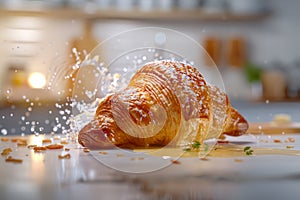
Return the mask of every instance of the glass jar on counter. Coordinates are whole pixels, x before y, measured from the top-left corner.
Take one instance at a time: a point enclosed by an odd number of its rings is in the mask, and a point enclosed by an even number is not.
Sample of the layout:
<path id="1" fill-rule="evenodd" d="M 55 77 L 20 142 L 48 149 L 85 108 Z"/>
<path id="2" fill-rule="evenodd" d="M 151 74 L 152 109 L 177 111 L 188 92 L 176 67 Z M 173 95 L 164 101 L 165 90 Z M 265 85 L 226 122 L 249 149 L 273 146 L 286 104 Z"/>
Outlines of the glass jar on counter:
<path id="1" fill-rule="evenodd" d="M 265 70 L 262 74 L 261 76 L 262 82 L 263 95 L 264 99 L 273 100 L 284 100 L 286 97 L 286 91 L 287 85 L 285 75 L 283 71 L 276 69 L 271 69 L 269 70 Z"/>

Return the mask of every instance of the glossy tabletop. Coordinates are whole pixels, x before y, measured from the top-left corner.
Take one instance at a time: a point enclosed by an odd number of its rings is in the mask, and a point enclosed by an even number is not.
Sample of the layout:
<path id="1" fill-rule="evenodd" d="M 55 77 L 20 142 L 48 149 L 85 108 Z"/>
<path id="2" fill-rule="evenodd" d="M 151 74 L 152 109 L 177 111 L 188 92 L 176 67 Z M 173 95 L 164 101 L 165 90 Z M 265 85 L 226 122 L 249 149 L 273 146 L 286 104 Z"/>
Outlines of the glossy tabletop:
<path id="1" fill-rule="evenodd" d="M 62 136 L 48 135 L 42 136 L 8 137 L 2 138 L 0 142 L 0 150 L 5 154 L 5 149 L 9 148 L 13 151 L 3 155 L 0 161 L 0 190 L 1 200 L 15 199 L 30 200 L 40 199 L 44 200 L 67 199 L 158 199 L 299 199 L 300 193 L 300 134 L 286 135 L 249 135 L 238 138 L 226 137 L 226 142 L 217 144 L 215 149 L 206 157 L 201 159 L 196 156 L 183 154 L 178 157 L 152 155 L 151 153 L 137 154 L 123 150 L 87 151 L 77 144 L 67 140 Z M 63 148 L 54 150 L 50 149 L 39 151 L 35 151 L 31 145 L 46 146 L 55 143 L 62 143 Z M 250 146 L 253 151 L 252 155 L 247 156 L 243 150 L 244 146 Z M 147 167 L 147 173 L 134 173 L 134 169 L 139 169 Z M 20 163 L 6 160 L 10 155 L 12 159 L 21 159 Z M 133 169 L 129 174 L 123 169 Z M 71 157 L 59 157 L 69 154 Z M 156 164 L 161 163 L 160 169 Z"/>

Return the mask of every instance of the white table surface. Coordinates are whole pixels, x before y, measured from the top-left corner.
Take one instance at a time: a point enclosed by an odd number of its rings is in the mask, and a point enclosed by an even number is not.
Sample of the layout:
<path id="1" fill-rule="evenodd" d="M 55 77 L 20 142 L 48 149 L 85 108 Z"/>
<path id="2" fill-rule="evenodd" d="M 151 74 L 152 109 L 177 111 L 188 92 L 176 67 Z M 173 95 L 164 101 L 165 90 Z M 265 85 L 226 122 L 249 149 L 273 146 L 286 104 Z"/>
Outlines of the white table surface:
<path id="1" fill-rule="evenodd" d="M 228 138 L 237 142 L 242 141 L 251 142 L 240 146 L 250 145 L 254 150 L 254 156 L 208 157 L 208 161 L 197 158 L 179 158 L 179 164 L 172 164 L 171 158 L 164 159 L 157 157 L 146 155 L 141 159 L 131 159 L 141 157 L 122 151 L 121 153 L 117 150 L 106 151 L 107 155 L 99 154 L 99 150 L 86 153 L 75 144 L 70 143 L 64 146 L 71 148 L 68 152 L 61 150 L 48 150 L 44 152 L 38 153 L 27 147 L 17 147 L 16 143 L 0 141 L 0 150 L 10 147 L 14 150 L 10 155 L 14 158 L 23 159 L 22 163 L 11 163 L 5 162 L 6 155 L 1 157 L 0 164 L 0 200 L 14 199 L 29 200 L 88 199 L 206 199 L 300 199 L 300 153 L 300 134 L 288 135 L 262 136 L 258 138 L 250 135 L 240 138 Z M 161 159 L 161 163 L 168 164 L 162 169 L 147 173 L 136 174 L 120 172 L 106 166 L 102 163 L 108 161 L 116 167 L 121 166 L 134 167 L 151 165 Z M 262 148 L 284 149 L 288 146 L 293 146 L 291 155 L 270 154 L 260 155 L 255 155 L 255 149 Z M 40 144 L 44 136 L 31 136 L 26 138 L 29 144 Z M 57 155 L 71 154 L 71 159 L 59 159 Z M 289 137 L 295 138 L 295 142 L 283 142 Z M 274 139 L 280 139 L 282 143 L 273 143 Z M 52 140 L 58 143 L 59 140 Z"/>

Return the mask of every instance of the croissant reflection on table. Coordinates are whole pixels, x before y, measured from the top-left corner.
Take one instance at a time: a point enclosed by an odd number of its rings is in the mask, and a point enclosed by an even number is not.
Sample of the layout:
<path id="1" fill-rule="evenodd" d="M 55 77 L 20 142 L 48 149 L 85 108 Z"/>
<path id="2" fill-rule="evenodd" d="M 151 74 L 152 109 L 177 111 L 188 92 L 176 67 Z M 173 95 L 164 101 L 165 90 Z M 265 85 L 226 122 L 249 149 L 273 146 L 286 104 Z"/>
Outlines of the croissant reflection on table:
<path id="1" fill-rule="evenodd" d="M 146 147 L 160 147 L 168 145 L 176 146 L 185 145 L 197 141 L 201 142 L 205 139 L 216 138 L 222 133 L 234 136 L 238 136 L 244 134 L 248 128 L 248 123 L 230 104 L 227 95 L 217 87 L 207 84 L 204 78 L 197 69 L 188 64 L 175 61 L 168 61 L 158 61 L 146 64 L 134 74 L 126 88 L 118 92 L 105 97 L 99 104 L 94 119 L 89 123 L 79 132 L 78 139 L 79 143 L 84 146 L 93 149 L 97 149 L 112 148 L 116 146 L 125 148 Z"/>

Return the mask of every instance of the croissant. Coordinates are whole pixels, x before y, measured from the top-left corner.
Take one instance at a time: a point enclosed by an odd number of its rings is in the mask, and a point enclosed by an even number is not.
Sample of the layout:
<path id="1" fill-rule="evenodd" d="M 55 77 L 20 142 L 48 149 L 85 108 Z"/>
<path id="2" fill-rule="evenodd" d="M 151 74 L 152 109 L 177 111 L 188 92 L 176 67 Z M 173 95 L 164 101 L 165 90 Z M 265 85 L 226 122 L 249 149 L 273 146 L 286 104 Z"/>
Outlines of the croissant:
<path id="1" fill-rule="evenodd" d="M 93 149 L 100 149 L 118 147 L 132 148 L 139 147 L 155 147 L 170 145 L 176 146 L 185 145 L 195 141 L 203 142 L 204 139 L 207 139 L 219 137 L 221 133 L 236 136 L 244 134 L 248 128 L 248 124 L 244 117 L 239 114 L 230 104 L 228 96 L 221 90 L 215 86 L 209 85 L 197 69 L 188 64 L 175 61 L 171 61 L 163 60 L 149 63 L 145 65 L 134 74 L 126 88 L 116 93 L 110 95 L 101 100 L 98 106 L 93 120 L 82 128 L 78 135 L 78 140 L 81 145 Z"/>

